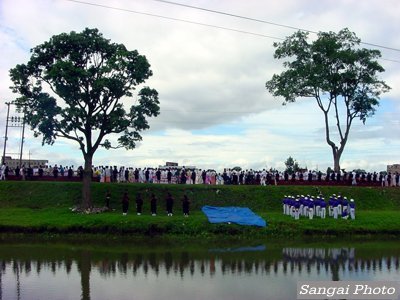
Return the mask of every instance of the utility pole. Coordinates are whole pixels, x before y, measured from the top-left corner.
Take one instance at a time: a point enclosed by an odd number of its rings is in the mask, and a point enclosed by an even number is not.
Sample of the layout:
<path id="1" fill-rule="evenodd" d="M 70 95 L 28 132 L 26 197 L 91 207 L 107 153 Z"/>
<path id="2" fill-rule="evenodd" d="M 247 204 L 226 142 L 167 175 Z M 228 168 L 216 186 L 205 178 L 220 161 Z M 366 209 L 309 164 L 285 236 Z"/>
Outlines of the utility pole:
<path id="1" fill-rule="evenodd" d="M 22 160 L 23 150 L 24 139 L 25 123 L 25 112 L 22 120 L 22 128 L 23 126 L 22 130 L 21 145 L 20 160 L 19 164 L 21 168 L 22 164 Z"/>
<path id="2" fill-rule="evenodd" d="M 15 105 L 15 101 L 10 101 L 12 102 L 6 102 L 4 103 L 8 106 L 7 107 L 6 127 L 5 132 L 3 153 L 2 160 L 1 158 L 2 163 L 5 163 L 6 158 L 7 150 L 8 132 L 9 128 L 21 128 L 22 126 L 22 133 L 21 142 L 20 153 L 12 153 L 15 154 L 19 154 L 20 164 L 21 166 L 22 161 L 23 145 L 24 141 L 25 121 L 25 113 L 22 118 L 19 116 L 11 116 L 10 118 L 10 105 Z"/>
<path id="3" fill-rule="evenodd" d="M 2 164 L 6 163 L 5 162 L 6 147 L 8 136 L 8 123 L 10 107 L 11 102 L 7 102 L 4 104 L 6 104 L 8 108 L 7 109 L 6 126 L 4 141 L 4 146 L 2 160 Z"/>

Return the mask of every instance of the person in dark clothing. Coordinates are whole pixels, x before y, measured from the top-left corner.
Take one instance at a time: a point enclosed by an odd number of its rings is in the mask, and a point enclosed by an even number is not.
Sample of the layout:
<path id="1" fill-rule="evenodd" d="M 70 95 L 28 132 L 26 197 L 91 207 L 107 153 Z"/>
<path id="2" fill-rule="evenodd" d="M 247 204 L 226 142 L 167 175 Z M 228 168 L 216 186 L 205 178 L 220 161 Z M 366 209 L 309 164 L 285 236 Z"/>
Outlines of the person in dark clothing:
<path id="1" fill-rule="evenodd" d="M 284 181 L 286 181 L 286 183 L 289 179 L 289 175 L 287 171 L 285 171 L 284 174 Z"/>
<path id="2" fill-rule="evenodd" d="M 276 172 L 275 175 L 275 184 L 278 184 L 280 180 L 280 176 L 278 172 Z"/>
<path id="3" fill-rule="evenodd" d="M 15 169 L 15 175 L 18 179 L 20 176 L 20 169 L 18 165 Z"/>
<path id="4" fill-rule="evenodd" d="M 59 173 L 58 168 L 56 164 L 53 169 L 53 177 L 56 178 L 58 177 L 58 171 Z"/>
<path id="5" fill-rule="evenodd" d="M 167 214 L 168 216 L 172 216 L 173 214 L 173 207 L 174 199 L 173 199 L 171 194 L 168 192 L 166 200 L 166 206 Z"/>
<path id="6" fill-rule="evenodd" d="M 141 194 L 142 193 L 138 193 L 136 197 L 136 207 L 137 215 L 141 215 L 142 211 L 143 201 Z"/>
<path id="7" fill-rule="evenodd" d="M 8 177 L 10 170 L 8 166 L 6 166 L 4 173 L 5 178 L 7 181 Z"/>
<path id="8" fill-rule="evenodd" d="M 115 167 L 114 165 L 114 169 L 112 171 L 112 182 L 117 182 L 117 180 L 119 172 L 116 165 Z"/>
<path id="9" fill-rule="evenodd" d="M 187 195 L 184 195 L 182 202 L 182 206 L 184 217 L 188 217 L 189 215 L 190 204 L 190 200 L 189 200 Z"/>
<path id="10" fill-rule="evenodd" d="M 156 216 L 157 212 L 157 199 L 154 194 L 155 193 L 152 193 L 151 198 L 150 207 L 151 205 L 151 212 L 152 216 Z"/>
<path id="11" fill-rule="evenodd" d="M 67 175 L 68 179 L 72 179 L 74 171 L 73 171 L 71 166 L 70 166 L 67 172 Z"/>
<path id="12" fill-rule="evenodd" d="M 82 166 L 79 166 L 78 170 L 78 174 L 81 180 L 83 180 L 83 171 L 84 171 Z"/>
<path id="13" fill-rule="evenodd" d="M 308 179 L 307 177 L 308 181 L 308 182 L 312 182 L 312 176 L 311 169 L 308 174 Z"/>
<path id="14" fill-rule="evenodd" d="M 180 177 L 180 183 L 182 184 L 186 184 L 187 177 L 186 176 L 186 170 L 184 169 L 182 169 Z"/>
<path id="15" fill-rule="evenodd" d="M 126 168 L 125 168 L 124 172 L 124 176 L 125 182 L 129 182 L 129 171 L 128 167 Z"/>
<path id="16" fill-rule="evenodd" d="M 110 209 L 110 205 L 111 195 L 110 191 L 108 190 L 106 194 L 105 201 L 105 207 L 108 209 Z"/>
<path id="17" fill-rule="evenodd" d="M 201 176 L 202 176 L 203 184 L 206 184 L 206 172 L 207 171 L 203 170 Z"/>
<path id="18" fill-rule="evenodd" d="M 122 199 L 122 209 L 124 217 L 126 215 L 127 215 L 129 207 L 129 198 L 128 193 L 129 192 L 125 191 Z"/>
<path id="19" fill-rule="evenodd" d="M 161 170 L 159 169 L 157 169 L 156 174 L 156 179 L 158 184 L 162 183 L 161 182 Z"/>
<path id="20" fill-rule="evenodd" d="M 196 182 L 196 174 L 195 170 L 192 170 L 191 176 L 192 184 L 195 184 Z"/>
<path id="21" fill-rule="evenodd" d="M 170 169 L 169 169 L 167 173 L 167 178 L 168 184 L 171 184 L 172 178 L 172 173 Z"/>
<path id="22" fill-rule="evenodd" d="M 27 171 L 27 178 L 28 180 L 32 180 L 33 176 L 33 169 L 29 164 Z"/>
<path id="23" fill-rule="evenodd" d="M 177 184 L 181 183 L 180 182 L 180 173 L 179 169 L 176 169 L 175 174 L 174 172 L 176 183 Z"/>

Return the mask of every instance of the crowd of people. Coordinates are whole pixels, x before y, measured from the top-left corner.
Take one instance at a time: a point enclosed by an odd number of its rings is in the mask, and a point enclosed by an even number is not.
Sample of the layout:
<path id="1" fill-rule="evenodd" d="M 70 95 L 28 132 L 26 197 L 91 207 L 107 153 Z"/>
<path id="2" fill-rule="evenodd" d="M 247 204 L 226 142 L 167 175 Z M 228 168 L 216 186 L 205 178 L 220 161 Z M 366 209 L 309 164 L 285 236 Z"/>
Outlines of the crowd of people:
<path id="1" fill-rule="evenodd" d="M 347 200 L 347 197 L 343 197 L 340 193 L 338 195 L 334 194 L 329 197 L 328 204 L 326 201 L 322 194 L 321 194 L 316 197 L 308 195 L 307 196 L 301 195 L 292 196 L 292 195 L 285 196 L 282 200 L 283 210 L 283 214 L 288 215 L 297 220 L 301 217 L 312 219 L 317 216 L 322 219 L 326 219 L 327 209 L 328 207 L 328 216 L 336 219 L 340 218 L 345 219 L 355 219 L 355 204 L 354 199 Z"/>
<path id="2" fill-rule="evenodd" d="M 308 183 L 360 185 L 400 186 L 400 174 L 397 172 L 393 174 L 390 172 L 330 172 L 325 174 L 320 171 L 299 171 L 289 174 L 289 172 L 280 172 L 276 170 L 257 170 L 249 169 L 245 170 L 233 169 L 224 169 L 221 173 L 210 169 L 206 170 L 181 167 L 164 167 L 154 168 L 150 167 L 142 168 L 107 166 L 92 166 L 92 173 L 93 179 L 102 182 L 141 183 L 192 184 L 239 185 L 259 185 L 302 183 Z M 32 167 L 31 166 L 11 169 L 4 163 L 0 170 L 0 180 L 9 179 L 16 179 L 29 180 L 39 178 L 60 178 L 72 180 L 82 179 L 83 175 L 83 167 L 65 166 L 60 165 Z"/>

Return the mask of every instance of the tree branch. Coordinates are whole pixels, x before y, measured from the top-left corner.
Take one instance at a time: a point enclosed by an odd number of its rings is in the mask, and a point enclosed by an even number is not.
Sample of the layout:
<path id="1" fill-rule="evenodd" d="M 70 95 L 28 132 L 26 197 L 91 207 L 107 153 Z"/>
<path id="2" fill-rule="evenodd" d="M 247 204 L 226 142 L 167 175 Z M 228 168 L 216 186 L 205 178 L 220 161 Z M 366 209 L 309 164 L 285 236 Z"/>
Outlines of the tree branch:
<path id="1" fill-rule="evenodd" d="M 336 119 L 337 122 L 336 123 L 340 137 L 342 143 L 343 140 L 343 136 L 341 127 L 340 123 L 340 119 L 338 111 L 337 97 L 335 94 L 334 99 L 334 103 Z"/>

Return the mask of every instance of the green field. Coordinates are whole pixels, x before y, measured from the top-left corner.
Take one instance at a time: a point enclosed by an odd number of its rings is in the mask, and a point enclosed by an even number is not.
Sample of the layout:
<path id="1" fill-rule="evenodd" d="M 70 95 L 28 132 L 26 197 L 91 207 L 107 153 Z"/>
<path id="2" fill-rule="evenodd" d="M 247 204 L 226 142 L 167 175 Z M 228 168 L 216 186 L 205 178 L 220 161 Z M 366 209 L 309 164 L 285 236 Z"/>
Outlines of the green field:
<path id="1" fill-rule="evenodd" d="M 66 234 L 95 234 L 141 236 L 177 236 L 190 238 L 195 237 L 211 238 L 216 237 L 254 238 L 271 237 L 290 237 L 339 236 L 343 235 L 354 236 L 384 235 L 394 237 L 400 236 L 400 188 L 332 187 L 318 187 L 325 196 L 340 192 L 345 196 L 356 199 L 356 220 L 336 220 L 329 218 L 322 220 L 318 218 L 311 220 L 305 219 L 295 220 L 282 214 L 281 198 L 286 194 L 304 194 L 317 195 L 316 187 L 308 186 L 220 186 L 186 185 L 128 184 L 108 184 L 94 183 L 92 189 L 94 205 L 99 207 L 104 205 L 106 190 L 110 190 L 112 197 L 111 205 L 112 211 L 100 214 L 86 215 L 71 212 L 70 208 L 80 203 L 81 183 L 41 182 L 0 182 L 0 231 L 15 233 Z M 264 228 L 223 224 L 219 225 L 210 224 L 200 209 L 204 205 L 227 206 L 247 206 L 267 220 L 268 226 Z M 173 218 L 165 215 L 165 198 L 167 191 L 172 193 L 175 201 Z M 121 198 L 125 189 L 129 193 L 131 201 L 129 216 L 121 215 Z M 189 196 L 191 203 L 191 216 L 187 218 L 182 217 L 181 200 L 185 193 Z M 140 191 L 144 199 L 143 215 L 139 216 L 135 215 L 135 194 Z M 149 205 L 151 192 L 158 197 L 158 215 L 154 217 L 150 216 Z"/>

